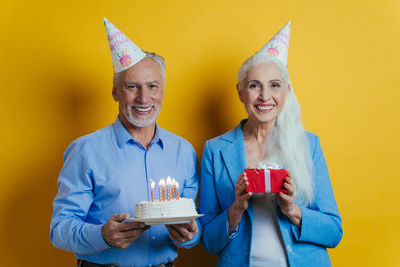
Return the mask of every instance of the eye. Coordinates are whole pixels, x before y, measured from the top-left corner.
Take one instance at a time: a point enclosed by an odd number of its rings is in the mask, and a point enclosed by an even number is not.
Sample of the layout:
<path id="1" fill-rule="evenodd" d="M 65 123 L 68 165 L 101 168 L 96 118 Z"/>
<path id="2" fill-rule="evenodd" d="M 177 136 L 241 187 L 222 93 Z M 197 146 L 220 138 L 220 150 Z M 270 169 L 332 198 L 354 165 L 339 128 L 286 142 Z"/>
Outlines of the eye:
<path id="1" fill-rule="evenodd" d="M 136 89 L 139 87 L 136 85 L 127 85 L 127 89 L 133 90 L 131 89 Z"/>
<path id="2" fill-rule="evenodd" d="M 158 88 L 158 85 L 156 84 L 150 84 L 150 88 L 153 89 L 154 89 Z"/>
<path id="3" fill-rule="evenodd" d="M 279 88 L 281 86 L 280 83 L 276 82 L 274 82 L 270 85 L 274 88 Z"/>
<path id="4" fill-rule="evenodd" d="M 253 89 L 255 89 L 259 87 L 260 86 L 256 83 L 250 83 L 248 86 L 248 88 Z"/>

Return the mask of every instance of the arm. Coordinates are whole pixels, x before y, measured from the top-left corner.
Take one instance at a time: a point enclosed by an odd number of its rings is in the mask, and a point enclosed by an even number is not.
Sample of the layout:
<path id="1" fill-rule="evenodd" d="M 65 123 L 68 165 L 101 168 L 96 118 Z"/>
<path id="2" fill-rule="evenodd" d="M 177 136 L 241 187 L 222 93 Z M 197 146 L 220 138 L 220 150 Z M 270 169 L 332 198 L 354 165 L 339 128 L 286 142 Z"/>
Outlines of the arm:
<path id="1" fill-rule="evenodd" d="M 309 207 L 300 206 L 302 218 L 300 229 L 292 224 L 292 232 L 296 240 L 302 242 L 309 242 L 331 248 L 336 247 L 343 236 L 342 223 L 334 196 L 325 159 L 320 144 L 319 139 L 317 136 L 313 160 L 314 164 L 314 202 Z"/>
<path id="2" fill-rule="evenodd" d="M 216 180 L 213 167 L 213 159 L 207 142 L 206 142 L 203 153 L 202 161 L 201 174 L 200 203 L 200 213 L 205 215 L 199 219 L 203 228 L 203 235 L 201 241 L 203 246 L 209 253 L 214 255 L 219 253 L 230 241 L 230 240 L 236 236 L 235 231 L 229 234 L 228 213 L 228 209 L 222 210 L 218 200 L 215 181 Z"/>
<path id="3" fill-rule="evenodd" d="M 167 229 L 170 234 L 170 238 L 175 246 L 182 248 L 190 248 L 196 245 L 200 241 L 201 233 L 201 226 L 198 219 L 190 221 L 190 223 L 182 224 L 170 225 L 166 225 Z M 192 198 L 195 203 L 199 185 L 199 164 L 196 153 L 192 147 L 191 148 L 192 164 L 188 164 L 188 171 L 191 177 L 185 181 L 184 187 L 181 196 L 185 198 Z"/>
<path id="4" fill-rule="evenodd" d="M 82 254 L 88 254 L 97 253 L 110 247 L 104 240 L 102 236 L 102 229 L 103 225 L 85 223 L 85 219 L 89 208 L 93 201 L 93 184 L 90 175 L 91 171 L 84 156 L 80 145 L 75 142 L 68 147 L 65 153 L 64 160 L 64 165 L 60 173 L 58 181 L 58 193 L 53 203 L 53 213 L 50 228 L 50 238 L 52 242 L 56 247 L 69 251 Z"/>

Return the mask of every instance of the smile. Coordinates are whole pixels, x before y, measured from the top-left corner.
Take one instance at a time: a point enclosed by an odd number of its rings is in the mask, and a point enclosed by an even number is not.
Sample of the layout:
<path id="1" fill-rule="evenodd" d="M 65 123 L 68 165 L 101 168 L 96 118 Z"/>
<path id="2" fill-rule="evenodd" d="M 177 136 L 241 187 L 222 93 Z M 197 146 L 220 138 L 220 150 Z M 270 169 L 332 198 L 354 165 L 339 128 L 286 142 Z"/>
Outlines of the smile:
<path id="1" fill-rule="evenodd" d="M 147 112 L 151 110 L 152 106 L 144 107 L 132 106 L 132 108 L 140 112 Z"/>
<path id="2" fill-rule="evenodd" d="M 261 110 L 259 111 L 267 112 L 271 110 L 275 107 L 275 105 L 269 104 L 267 105 L 255 105 L 256 109 Z"/>

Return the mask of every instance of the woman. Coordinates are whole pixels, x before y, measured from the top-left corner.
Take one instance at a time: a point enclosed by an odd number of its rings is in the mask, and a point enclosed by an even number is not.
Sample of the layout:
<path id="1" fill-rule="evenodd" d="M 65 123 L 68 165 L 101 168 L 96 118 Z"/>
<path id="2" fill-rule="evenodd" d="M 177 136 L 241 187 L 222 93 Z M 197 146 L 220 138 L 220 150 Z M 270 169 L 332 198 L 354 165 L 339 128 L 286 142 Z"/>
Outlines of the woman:
<path id="1" fill-rule="evenodd" d="M 244 120 L 234 129 L 205 143 L 202 161 L 200 201 L 200 212 L 205 215 L 199 219 L 203 227 L 202 245 L 210 253 L 219 255 L 217 266 L 331 266 L 330 260 L 326 248 L 333 248 L 340 242 L 342 235 L 341 219 L 337 207 L 332 189 L 324 156 L 317 135 L 304 131 L 300 118 L 300 109 L 290 82 L 286 65 L 290 25 L 290 21 L 264 48 L 244 62 L 239 71 L 237 87 L 238 95 L 248 114 L 248 119 Z M 249 183 L 243 170 L 247 167 L 255 167 L 260 163 L 269 164 L 276 163 L 290 172 L 283 185 L 288 193 L 270 194 L 259 194 L 245 193 Z"/>

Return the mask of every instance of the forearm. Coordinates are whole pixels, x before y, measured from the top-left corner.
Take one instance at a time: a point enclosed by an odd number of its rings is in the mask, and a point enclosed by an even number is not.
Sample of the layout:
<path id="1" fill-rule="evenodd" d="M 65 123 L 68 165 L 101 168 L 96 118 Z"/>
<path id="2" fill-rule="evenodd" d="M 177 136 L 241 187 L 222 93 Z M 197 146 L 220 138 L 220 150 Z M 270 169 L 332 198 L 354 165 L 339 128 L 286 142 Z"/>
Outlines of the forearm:
<path id="1" fill-rule="evenodd" d="M 101 233 L 102 225 L 97 225 L 80 222 L 73 219 L 63 219 L 51 224 L 50 234 L 50 238 L 53 244 L 58 248 L 76 253 L 85 254 L 94 254 L 109 248 L 108 244 L 104 240 Z"/>
<path id="2" fill-rule="evenodd" d="M 300 229 L 301 229 L 302 218 L 302 214 L 301 209 L 298 205 L 294 204 L 293 203 L 293 208 L 285 214 L 290 220 L 294 225 Z"/>
<path id="3" fill-rule="evenodd" d="M 244 211 L 244 210 L 239 209 L 235 203 L 235 201 L 230 207 L 228 210 L 228 234 L 230 234 L 239 224 L 242 218 Z"/>

